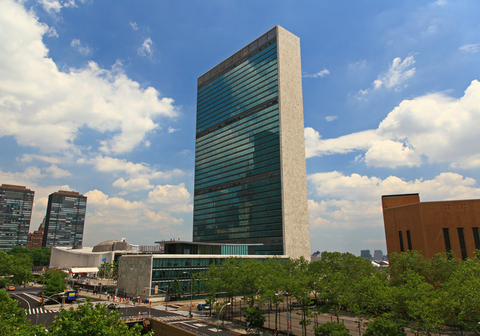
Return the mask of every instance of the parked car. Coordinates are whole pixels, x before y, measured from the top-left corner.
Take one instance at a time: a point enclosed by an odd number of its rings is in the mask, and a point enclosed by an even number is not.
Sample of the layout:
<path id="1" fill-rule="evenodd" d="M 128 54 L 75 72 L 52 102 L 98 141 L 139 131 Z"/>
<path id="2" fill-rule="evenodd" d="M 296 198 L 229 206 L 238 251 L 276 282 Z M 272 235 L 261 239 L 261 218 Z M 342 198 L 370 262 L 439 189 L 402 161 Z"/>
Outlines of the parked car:
<path id="1" fill-rule="evenodd" d="M 14 291 L 15 289 L 16 288 L 12 285 L 11 285 L 9 286 L 8 287 L 8 291 Z"/>
<path id="2" fill-rule="evenodd" d="M 121 306 L 117 303 L 111 303 L 107 305 L 107 308 L 110 309 L 119 309 L 120 307 Z"/>
<path id="3" fill-rule="evenodd" d="M 206 304 L 198 304 L 197 306 L 197 310 L 209 310 L 211 309 L 210 306 L 209 306 Z"/>

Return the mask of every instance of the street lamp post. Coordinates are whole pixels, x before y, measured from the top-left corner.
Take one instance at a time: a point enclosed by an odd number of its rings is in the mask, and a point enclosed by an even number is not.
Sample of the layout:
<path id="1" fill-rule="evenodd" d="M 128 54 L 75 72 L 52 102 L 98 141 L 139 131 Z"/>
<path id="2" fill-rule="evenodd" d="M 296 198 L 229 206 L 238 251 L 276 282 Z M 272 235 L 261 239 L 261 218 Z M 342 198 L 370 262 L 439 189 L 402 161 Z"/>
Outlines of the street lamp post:
<path id="1" fill-rule="evenodd" d="M 290 334 L 290 316 L 289 311 L 290 309 L 288 301 L 288 298 L 290 295 L 291 294 L 286 292 L 282 294 L 285 296 L 286 296 L 287 302 L 287 312 L 286 316 L 287 322 L 287 335 L 289 336 Z"/>
<path id="2" fill-rule="evenodd" d="M 227 303 L 223 306 L 222 307 L 220 310 L 219 315 L 217 321 L 217 336 L 219 333 L 219 321 L 221 313 L 224 307 L 227 306 L 231 305 L 231 303 L 229 302 Z"/>
<path id="3" fill-rule="evenodd" d="M 191 296 L 189 311 L 189 316 L 191 319 L 192 315 L 192 306 L 193 294 L 192 296 L 193 279 L 192 274 L 188 272 L 183 272 L 183 274 L 189 274 L 191 279 L 190 288 L 190 298 Z"/>

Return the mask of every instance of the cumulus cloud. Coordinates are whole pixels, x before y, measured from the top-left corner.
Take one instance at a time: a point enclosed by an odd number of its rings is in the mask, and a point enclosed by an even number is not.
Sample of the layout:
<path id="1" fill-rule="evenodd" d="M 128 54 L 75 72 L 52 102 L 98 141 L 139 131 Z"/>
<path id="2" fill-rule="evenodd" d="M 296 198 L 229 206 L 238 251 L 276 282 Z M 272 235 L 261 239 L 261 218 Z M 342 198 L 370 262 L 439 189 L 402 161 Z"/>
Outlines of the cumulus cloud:
<path id="1" fill-rule="evenodd" d="M 441 174 L 430 180 L 419 179 L 407 181 L 394 176 L 390 176 L 384 179 L 374 177 L 362 176 L 358 174 L 345 175 L 337 171 L 308 175 L 308 181 L 313 187 L 315 196 L 323 198 L 320 202 L 309 200 L 309 215 L 312 228 L 324 227 L 341 228 L 353 228 L 377 226 L 383 226 L 381 203 L 381 196 L 390 194 L 419 193 L 422 201 L 430 201 L 454 199 L 471 199 L 480 198 L 480 188 L 475 188 L 476 180 L 455 173 L 447 172 Z"/>
<path id="2" fill-rule="evenodd" d="M 174 129 L 176 128 L 169 127 L 168 129 L 168 133 L 172 133 L 180 130 L 178 129 Z"/>
<path id="3" fill-rule="evenodd" d="M 123 172 L 132 177 L 142 177 L 151 179 L 158 178 L 171 178 L 176 176 L 180 176 L 185 174 L 182 170 L 176 169 L 169 171 L 162 172 L 154 169 L 143 163 L 133 163 L 124 159 L 120 159 L 111 157 L 103 156 L 97 156 L 89 161 L 89 163 L 94 165 L 97 170 L 103 172 Z"/>
<path id="4" fill-rule="evenodd" d="M 185 187 L 185 183 L 182 183 L 178 185 L 157 185 L 153 191 L 149 192 L 147 202 L 153 204 L 161 204 L 168 205 L 168 210 L 175 212 L 190 212 L 194 210 L 192 204 L 189 204 L 191 200 L 191 196 Z"/>
<path id="5" fill-rule="evenodd" d="M 87 46 L 82 46 L 82 45 L 79 39 L 74 39 L 73 41 L 72 39 L 71 46 L 74 48 L 80 53 L 84 55 L 88 55 L 91 54 L 92 50 L 92 49 Z"/>
<path id="6" fill-rule="evenodd" d="M 73 7 L 77 7 L 75 0 L 39 0 L 37 1 L 41 4 L 45 11 L 52 15 L 54 15 L 58 13 L 63 8 Z M 80 0 L 80 2 L 86 2 L 81 0 Z"/>
<path id="7" fill-rule="evenodd" d="M 328 122 L 330 122 L 335 120 L 339 117 L 337 116 L 329 116 L 325 117 L 325 120 Z"/>
<path id="8" fill-rule="evenodd" d="M 415 62 L 413 55 L 410 55 L 402 61 L 400 57 L 396 57 L 392 62 L 388 70 L 383 74 L 379 75 L 377 79 L 373 83 L 371 88 L 358 91 L 361 97 L 371 92 L 372 91 L 380 89 L 382 87 L 389 89 L 394 88 L 397 92 L 407 85 L 402 85 L 405 81 L 414 76 L 416 69 L 412 66 Z"/>
<path id="9" fill-rule="evenodd" d="M 148 39 L 145 39 L 140 48 L 138 48 L 138 54 L 141 56 L 146 56 L 150 57 L 151 56 L 153 52 L 152 47 L 153 43 L 150 37 L 146 38 Z"/>
<path id="10" fill-rule="evenodd" d="M 140 201 L 129 201 L 119 197 L 110 197 L 101 191 L 95 189 L 84 194 L 88 197 L 88 227 L 95 227 L 94 233 L 96 236 L 101 235 L 109 236 L 121 234 L 131 231 L 133 226 L 138 231 L 148 232 L 148 239 L 150 245 L 153 238 L 154 239 L 170 235 L 177 230 L 179 226 L 183 225 L 183 219 L 174 217 L 167 212 L 161 209 L 154 209 L 144 202 Z M 86 231 L 86 235 L 93 235 L 92 230 Z M 98 238 L 89 237 L 90 240 L 98 241 Z"/>
<path id="11" fill-rule="evenodd" d="M 477 53 L 480 49 L 480 44 L 466 44 L 468 45 L 463 45 L 460 47 L 459 48 L 460 51 L 464 53 Z"/>
<path id="12" fill-rule="evenodd" d="M 45 169 L 48 173 L 50 173 L 52 177 L 57 179 L 60 178 L 72 176 L 72 175 L 69 171 L 65 170 L 63 170 L 54 164 L 49 167 Z"/>
<path id="13" fill-rule="evenodd" d="M 480 149 L 476 144 L 480 142 L 480 82 L 474 80 L 466 90 L 463 97 L 457 99 L 450 97 L 444 93 L 434 93 L 403 101 L 380 123 L 377 129 L 354 133 L 331 139 L 322 139 L 320 134 L 312 128 L 305 128 L 306 153 L 307 157 L 337 154 L 344 154 L 356 151 L 365 151 L 359 159 L 370 166 L 383 167 L 412 166 L 418 166 L 422 164 L 422 156 L 430 163 L 439 162 L 448 162 L 452 167 L 471 168 L 480 167 Z"/>
<path id="14" fill-rule="evenodd" d="M 323 77 L 330 74 L 330 71 L 327 69 L 323 69 L 323 70 L 318 72 L 314 74 L 304 74 L 303 77 L 310 78 L 314 78 Z"/>
<path id="15" fill-rule="evenodd" d="M 126 181 L 124 178 L 120 178 L 114 182 L 113 186 L 132 191 L 137 191 L 150 189 L 154 188 L 154 186 L 150 184 L 149 180 L 145 178 L 134 178 L 127 180 Z"/>
<path id="16" fill-rule="evenodd" d="M 38 23 L 37 19 L 20 4 L 13 1 L 3 1 L 0 5 L 0 31 L 5 32 L 0 35 L 0 79 L 0 120 L 0 136 L 13 136 L 19 145 L 36 147 L 45 153 L 63 152 L 75 150 L 80 128 L 86 127 L 110 136 L 106 139 L 100 142 L 100 150 L 106 153 L 125 153 L 130 151 L 142 142 L 146 134 L 160 126 L 156 121 L 160 117 L 172 117 L 178 114 L 171 98 L 160 98 L 159 92 L 152 87 L 142 88 L 123 73 L 121 63 L 116 64 L 109 70 L 100 68 L 95 62 L 91 62 L 83 69 L 70 69 L 66 72 L 60 72 L 52 59 L 48 58 L 48 50 L 41 39 L 48 31 L 47 27 Z M 75 2 L 44 1 L 53 10 L 59 6 L 72 6 Z"/>

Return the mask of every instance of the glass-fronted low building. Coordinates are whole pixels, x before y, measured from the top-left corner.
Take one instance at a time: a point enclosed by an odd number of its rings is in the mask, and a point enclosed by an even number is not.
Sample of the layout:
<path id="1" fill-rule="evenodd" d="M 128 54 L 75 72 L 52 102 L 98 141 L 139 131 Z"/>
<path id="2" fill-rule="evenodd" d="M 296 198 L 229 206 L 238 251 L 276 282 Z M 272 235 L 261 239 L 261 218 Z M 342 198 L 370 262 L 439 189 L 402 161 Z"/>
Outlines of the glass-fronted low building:
<path id="1" fill-rule="evenodd" d="M 193 242 L 200 242 L 234 244 L 263 244 L 255 249 L 256 255 L 287 255 L 293 258 L 303 257 L 309 261 L 310 253 L 305 155 L 301 71 L 299 38 L 277 25 L 254 41 L 198 78 L 193 233 Z"/>
<path id="2" fill-rule="evenodd" d="M 26 247 L 27 243 L 29 229 L 34 198 L 34 191 L 28 189 L 24 186 L 2 184 L 0 187 L 0 250 L 7 251 L 17 246 L 21 246 Z"/>
<path id="3" fill-rule="evenodd" d="M 173 287 L 175 280 L 179 281 L 181 288 L 189 288 L 190 274 L 204 273 L 211 264 L 220 265 L 228 258 L 258 259 L 262 260 L 273 257 L 288 258 L 284 256 L 262 255 L 248 254 L 255 253 L 255 248 L 261 245 L 238 245 L 197 243 L 177 241 L 167 242 L 157 242 L 165 245 L 166 254 L 123 255 L 119 259 L 119 267 L 117 285 L 119 294 L 123 296 L 134 297 L 138 295 L 142 298 L 164 300 L 167 289 Z M 210 254 L 211 251 L 221 253 Z M 184 252 L 194 253 L 189 254 Z"/>

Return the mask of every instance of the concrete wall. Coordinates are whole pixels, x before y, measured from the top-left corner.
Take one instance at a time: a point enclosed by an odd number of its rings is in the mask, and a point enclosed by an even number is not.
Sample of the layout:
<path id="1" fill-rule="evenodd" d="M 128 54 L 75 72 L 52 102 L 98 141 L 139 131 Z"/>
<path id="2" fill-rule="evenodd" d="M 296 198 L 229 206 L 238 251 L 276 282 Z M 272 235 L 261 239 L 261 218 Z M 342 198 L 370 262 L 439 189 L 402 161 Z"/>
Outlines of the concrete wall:
<path id="1" fill-rule="evenodd" d="M 196 335 L 194 334 L 189 332 L 178 328 L 160 321 L 152 319 L 150 319 L 150 330 L 154 330 L 154 336 L 185 336 Z"/>
<path id="2" fill-rule="evenodd" d="M 302 257 L 310 261 L 310 234 L 309 229 L 307 188 L 304 133 L 303 103 L 300 49 L 300 39 L 281 27 L 277 25 L 278 47 L 278 72 L 279 94 L 280 134 L 282 190 L 283 231 L 284 243 L 284 254 L 294 259 Z"/>
<path id="3" fill-rule="evenodd" d="M 142 299 L 148 297 L 150 293 L 151 282 L 153 261 L 153 255 L 138 255 L 136 256 L 121 256 L 119 259 L 119 266 L 117 284 L 118 290 L 123 292 L 128 296 L 132 297 L 138 294 Z M 143 294 L 143 289 L 147 290 Z"/>
<path id="4" fill-rule="evenodd" d="M 95 253 L 87 252 L 82 252 L 82 250 L 68 249 L 63 249 L 55 247 L 52 247 L 51 252 L 50 267 L 70 268 L 75 267 L 100 267 L 103 262 L 102 259 L 106 258 L 106 262 L 112 263 L 114 257 L 114 253 L 110 251 L 110 252 Z"/>

